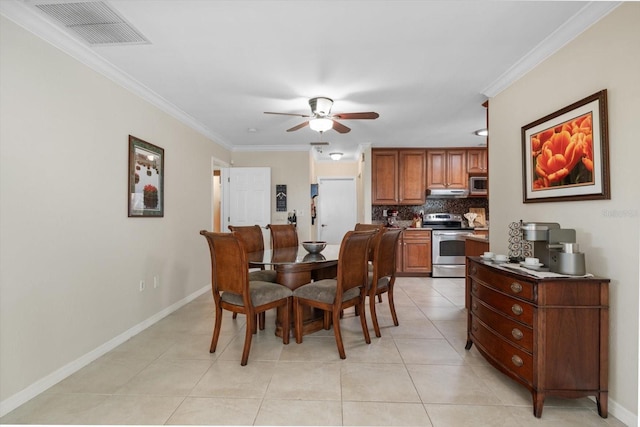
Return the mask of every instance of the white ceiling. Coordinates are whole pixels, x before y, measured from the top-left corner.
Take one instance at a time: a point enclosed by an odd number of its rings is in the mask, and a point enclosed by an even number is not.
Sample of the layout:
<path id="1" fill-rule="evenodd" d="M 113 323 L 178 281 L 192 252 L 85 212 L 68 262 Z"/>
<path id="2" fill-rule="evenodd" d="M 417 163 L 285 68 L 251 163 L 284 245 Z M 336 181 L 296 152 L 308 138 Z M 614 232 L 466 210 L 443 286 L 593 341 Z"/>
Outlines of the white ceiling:
<path id="1" fill-rule="evenodd" d="M 610 11 L 616 3 L 566 1 L 366 1 L 362 0 L 318 1 L 120 0 L 104 1 L 149 40 L 150 44 L 91 47 L 51 21 L 34 6 L 43 1 L 27 0 L 2 1 L 2 13 L 139 94 L 231 150 L 310 150 L 309 143 L 322 140 L 331 143 L 318 158 L 327 160 L 329 152 L 339 151 L 354 159 L 361 147 L 426 147 L 477 146 L 485 141 L 472 133 L 485 126 L 485 109 L 480 105 Z M 308 98 L 324 95 L 335 100 L 332 113 L 374 111 L 381 115 L 377 120 L 342 120 L 353 131 L 343 135 L 332 130 L 320 135 L 307 127 L 293 133 L 284 131 L 302 122 L 304 118 L 262 114 L 266 111 L 309 114 Z"/>

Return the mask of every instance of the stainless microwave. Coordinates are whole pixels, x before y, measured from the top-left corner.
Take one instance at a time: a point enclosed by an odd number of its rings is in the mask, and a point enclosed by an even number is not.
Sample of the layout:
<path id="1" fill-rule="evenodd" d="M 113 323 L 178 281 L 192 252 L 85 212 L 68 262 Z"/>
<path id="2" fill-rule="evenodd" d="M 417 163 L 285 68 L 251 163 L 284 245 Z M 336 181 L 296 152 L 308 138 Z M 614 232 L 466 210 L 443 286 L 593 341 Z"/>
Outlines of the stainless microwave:
<path id="1" fill-rule="evenodd" d="M 478 196 L 487 195 L 488 191 L 488 182 L 486 174 L 481 176 L 471 176 L 469 179 L 469 195 L 474 196 Z"/>

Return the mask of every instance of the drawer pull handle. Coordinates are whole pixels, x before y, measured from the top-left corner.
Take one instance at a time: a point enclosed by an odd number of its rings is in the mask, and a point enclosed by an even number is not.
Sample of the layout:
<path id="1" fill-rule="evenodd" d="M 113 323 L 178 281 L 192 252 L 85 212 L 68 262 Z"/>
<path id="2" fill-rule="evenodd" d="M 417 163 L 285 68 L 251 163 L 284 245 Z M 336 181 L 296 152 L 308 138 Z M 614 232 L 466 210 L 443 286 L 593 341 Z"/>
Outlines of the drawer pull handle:
<path id="1" fill-rule="evenodd" d="M 478 286 L 475 282 L 472 286 L 473 291 L 476 292 L 477 292 L 478 288 Z"/>
<path id="2" fill-rule="evenodd" d="M 476 266 L 472 266 L 470 269 L 470 271 L 472 274 L 476 274 L 477 272 L 477 268 Z"/>
<path id="3" fill-rule="evenodd" d="M 477 332 L 478 328 L 478 327 L 475 323 L 472 327 L 473 331 L 476 332 Z"/>
<path id="4" fill-rule="evenodd" d="M 522 359 L 518 356 L 517 355 L 513 355 L 511 359 L 513 364 L 518 367 L 522 367 L 524 363 Z"/>
<path id="5" fill-rule="evenodd" d="M 474 302 L 472 305 L 472 309 L 473 311 L 477 311 L 478 307 L 477 303 Z"/>
<path id="6" fill-rule="evenodd" d="M 511 309 L 514 314 L 517 315 L 521 315 L 523 312 L 523 308 L 518 304 L 514 304 Z"/>
<path id="7" fill-rule="evenodd" d="M 521 293 L 523 288 L 521 284 L 517 282 L 513 282 L 510 286 L 511 290 L 515 293 Z"/>
<path id="8" fill-rule="evenodd" d="M 514 328 L 512 331 L 512 336 L 517 340 L 521 340 L 523 337 L 523 332 L 517 328 Z"/>

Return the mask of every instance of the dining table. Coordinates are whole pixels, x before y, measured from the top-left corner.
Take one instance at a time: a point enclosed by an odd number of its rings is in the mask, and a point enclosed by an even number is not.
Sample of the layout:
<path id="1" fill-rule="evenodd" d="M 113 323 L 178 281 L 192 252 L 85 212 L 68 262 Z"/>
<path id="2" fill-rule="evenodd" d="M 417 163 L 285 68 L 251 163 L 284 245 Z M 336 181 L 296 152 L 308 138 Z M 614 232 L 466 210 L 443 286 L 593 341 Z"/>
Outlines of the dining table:
<path id="1" fill-rule="evenodd" d="M 301 245 L 293 247 L 286 247 L 274 249 L 266 249 L 262 251 L 250 252 L 246 256 L 251 267 L 262 266 L 276 270 L 276 282 L 293 290 L 310 282 L 330 278 L 337 278 L 337 267 L 340 248 L 340 244 L 329 244 L 319 253 L 310 253 Z M 309 334 L 324 328 L 325 324 L 323 311 L 304 306 L 303 312 L 303 334 Z M 283 316 L 279 308 L 276 323 L 276 335 L 282 337 L 282 322 Z M 293 334 L 293 311 L 289 315 L 292 323 L 291 331 Z"/>

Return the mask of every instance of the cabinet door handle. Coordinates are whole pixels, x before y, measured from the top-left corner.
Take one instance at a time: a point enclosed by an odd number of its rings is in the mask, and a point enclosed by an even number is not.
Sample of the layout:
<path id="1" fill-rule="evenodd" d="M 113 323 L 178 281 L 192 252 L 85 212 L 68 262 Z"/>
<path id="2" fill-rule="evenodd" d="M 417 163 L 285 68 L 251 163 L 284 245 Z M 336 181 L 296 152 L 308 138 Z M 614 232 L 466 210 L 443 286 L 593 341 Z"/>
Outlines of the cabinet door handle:
<path id="1" fill-rule="evenodd" d="M 523 337 L 523 332 L 517 328 L 514 328 L 512 331 L 512 336 L 517 340 L 521 340 Z"/>
<path id="2" fill-rule="evenodd" d="M 523 288 L 521 284 L 517 282 L 513 282 L 510 286 L 511 290 L 515 293 L 521 293 Z"/>
<path id="3" fill-rule="evenodd" d="M 518 367 L 522 367 L 524 363 L 522 359 L 518 356 L 517 355 L 513 355 L 511 359 L 513 364 Z"/>
<path id="4" fill-rule="evenodd" d="M 521 315 L 523 312 L 523 308 L 518 304 L 514 304 L 511 308 L 512 312 L 516 315 Z"/>

